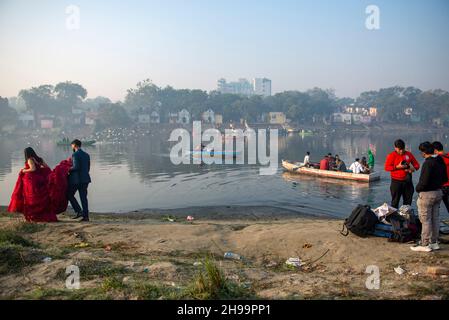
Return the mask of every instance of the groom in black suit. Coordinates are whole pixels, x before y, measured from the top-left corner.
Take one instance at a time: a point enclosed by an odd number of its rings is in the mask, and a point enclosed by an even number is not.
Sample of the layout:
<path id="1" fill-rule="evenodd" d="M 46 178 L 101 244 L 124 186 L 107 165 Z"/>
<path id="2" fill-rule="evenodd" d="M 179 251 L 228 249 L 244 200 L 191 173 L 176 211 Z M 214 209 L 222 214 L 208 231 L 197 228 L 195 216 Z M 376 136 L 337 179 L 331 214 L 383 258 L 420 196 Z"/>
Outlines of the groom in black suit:
<path id="1" fill-rule="evenodd" d="M 76 139 L 71 144 L 73 152 L 72 159 L 72 167 L 69 171 L 68 184 L 68 199 L 72 207 L 76 213 L 76 216 L 72 219 L 77 219 L 82 217 L 81 221 L 89 221 L 89 215 L 87 193 L 88 186 L 91 181 L 89 173 L 90 169 L 90 157 L 88 153 L 84 152 L 81 148 L 81 141 Z M 77 190 L 81 201 L 82 209 L 75 197 Z"/>

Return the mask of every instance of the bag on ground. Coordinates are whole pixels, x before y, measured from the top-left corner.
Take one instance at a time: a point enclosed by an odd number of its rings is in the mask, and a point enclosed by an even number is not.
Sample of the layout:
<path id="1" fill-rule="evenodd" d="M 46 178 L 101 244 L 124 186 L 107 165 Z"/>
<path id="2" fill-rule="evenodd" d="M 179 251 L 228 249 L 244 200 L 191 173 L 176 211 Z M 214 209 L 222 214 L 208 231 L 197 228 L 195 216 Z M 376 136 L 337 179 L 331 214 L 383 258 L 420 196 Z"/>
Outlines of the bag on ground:
<path id="1" fill-rule="evenodd" d="M 370 206 L 366 205 L 358 205 L 352 212 L 350 216 L 345 220 L 341 234 L 347 236 L 351 232 L 360 237 L 365 237 L 371 234 L 374 230 L 375 225 L 379 222 L 376 214 L 372 211 Z M 346 227 L 346 232 L 344 231 Z"/>

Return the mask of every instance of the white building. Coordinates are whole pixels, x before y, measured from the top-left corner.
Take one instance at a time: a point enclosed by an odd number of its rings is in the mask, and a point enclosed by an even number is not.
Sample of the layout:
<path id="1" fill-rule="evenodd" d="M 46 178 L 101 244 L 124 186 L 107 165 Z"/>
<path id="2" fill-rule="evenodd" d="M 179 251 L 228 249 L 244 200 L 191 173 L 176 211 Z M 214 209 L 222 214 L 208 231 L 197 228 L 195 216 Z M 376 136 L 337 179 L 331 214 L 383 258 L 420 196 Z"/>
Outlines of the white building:
<path id="1" fill-rule="evenodd" d="M 264 97 L 268 97 L 271 96 L 271 80 L 270 80 L 266 78 L 254 78 L 253 81 L 253 90 L 255 95 L 260 95 Z"/>
<path id="2" fill-rule="evenodd" d="M 213 110 L 210 109 L 204 112 L 203 111 L 202 118 L 203 122 L 213 124 L 215 123 L 215 114 Z"/>
<path id="3" fill-rule="evenodd" d="M 158 112 L 157 111 L 153 111 L 152 113 L 151 111 L 150 118 L 150 123 L 155 124 L 159 124 L 160 122 L 160 116 Z"/>
<path id="4" fill-rule="evenodd" d="M 21 123 L 23 127 L 29 128 L 34 127 L 35 123 L 35 119 L 33 114 L 29 113 L 20 113 L 18 117 L 19 122 Z"/>
<path id="5" fill-rule="evenodd" d="M 248 96 L 257 95 L 261 95 L 265 97 L 271 96 L 271 80 L 264 78 L 253 78 L 252 83 L 246 79 L 242 78 L 235 82 L 228 82 L 223 78 L 217 81 L 217 90 L 224 94 L 234 94 Z"/>
<path id="6" fill-rule="evenodd" d="M 182 124 L 186 124 L 190 123 L 190 114 L 186 109 L 182 109 L 178 114 L 178 123 Z"/>

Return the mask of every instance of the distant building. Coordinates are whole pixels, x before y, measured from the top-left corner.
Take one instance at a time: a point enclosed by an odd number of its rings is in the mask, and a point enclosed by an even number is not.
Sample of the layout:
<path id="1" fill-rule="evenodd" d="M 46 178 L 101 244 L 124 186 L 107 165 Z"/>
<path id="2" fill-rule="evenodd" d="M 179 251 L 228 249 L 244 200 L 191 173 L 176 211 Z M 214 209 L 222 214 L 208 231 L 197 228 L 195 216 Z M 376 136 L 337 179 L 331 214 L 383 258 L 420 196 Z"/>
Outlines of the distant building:
<path id="1" fill-rule="evenodd" d="M 160 116 L 158 112 L 157 111 L 153 111 L 152 113 L 151 111 L 150 118 L 150 123 L 153 124 L 159 124 L 160 122 Z"/>
<path id="2" fill-rule="evenodd" d="M 215 114 L 215 124 L 221 126 L 223 123 L 223 116 L 220 114 Z"/>
<path id="3" fill-rule="evenodd" d="M 413 108 L 409 107 L 408 107 L 404 109 L 404 114 L 407 116 L 411 116 L 413 113 Z"/>
<path id="4" fill-rule="evenodd" d="M 96 123 L 98 118 L 98 113 L 96 112 L 86 112 L 85 117 L 85 125 L 90 126 L 95 126 Z"/>
<path id="5" fill-rule="evenodd" d="M 169 121 L 170 124 L 174 124 L 178 123 L 178 113 L 169 113 L 168 117 Z"/>
<path id="6" fill-rule="evenodd" d="M 271 95 L 271 80 L 264 78 L 254 78 L 251 84 L 247 79 L 242 78 L 235 82 L 228 82 L 223 77 L 217 81 L 217 90 L 224 94 L 234 94 L 246 96 L 259 95 L 266 97 Z"/>
<path id="7" fill-rule="evenodd" d="M 271 124 L 278 124 L 282 125 L 286 123 L 286 115 L 282 112 L 269 112 L 268 117 L 270 125 Z"/>
<path id="8" fill-rule="evenodd" d="M 270 80 L 266 78 L 254 78 L 253 81 L 253 90 L 255 95 L 260 95 L 266 97 L 271 96 L 271 80 Z"/>
<path id="9" fill-rule="evenodd" d="M 26 128 L 33 128 L 35 125 L 35 119 L 33 114 L 31 113 L 22 113 L 18 115 L 18 120 L 21 125 Z"/>
<path id="10" fill-rule="evenodd" d="M 335 123 L 339 123 L 349 125 L 353 124 L 352 123 L 352 114 L 348 113 L 334 113 L 332 117 L 332 121 Z"/>
<path id="11" fill-rule="evenodd" d="M 183 124 L 189 124 L 191 119 L 190 113 L 186 109 L 182 109 L 178 114 L 178 123 Z"/>
<path id="12" fill-rule="evenodd" d="M 203 111 L 202 118 L 203 122 L 211 124 L 214 124 L 215 122 L 215 114 L 213 110 L 210 109 L 204 112 Z"/>
<path id="13" fill-rule="evenodd" d="M 72 113 L 70 121 L 71 124 L 80 125 L 84 125 L 85 123 L 85 114 L 84 110 L 75 108 L 73 108 L 72 111 Z"/>
<path id="14" fill-rule="evenodd" d="M 432 124 L 437 127 L 441 127 L 442 125 L 442 119 L 438 117 L 437 118 L 433 118 L 432 120 Z"/>
<path id="15" fill-rule="evenodd" d="M 369 115 L 374 118 L 377 118 L 378 114 L 378 110 L 377 107 L 370 107 L 369 110 Z"/>
<path id="16" fill-rule="evenodd" d="M 54 118 L 52 117 L 42 117 L 40 121 L 41 127 L 43 129 L 53 129 L 54 127 Z"/>

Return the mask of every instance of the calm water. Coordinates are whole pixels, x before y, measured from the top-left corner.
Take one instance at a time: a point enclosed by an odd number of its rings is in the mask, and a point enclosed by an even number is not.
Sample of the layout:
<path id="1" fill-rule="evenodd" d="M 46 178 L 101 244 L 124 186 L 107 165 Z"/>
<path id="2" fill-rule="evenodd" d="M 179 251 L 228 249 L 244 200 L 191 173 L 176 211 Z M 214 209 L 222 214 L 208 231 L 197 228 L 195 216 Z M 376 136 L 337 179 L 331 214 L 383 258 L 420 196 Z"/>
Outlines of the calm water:
<path id="1" fill-rule="evenodd" d="M 136 144 L 102 144 L 85 149 L 91 154 L 93 183 L 89 189 L 90 195 L 91 210 L 98 212 L 122 212 L 147 208 L 179 208 L 193 206 L 232 205 L 263 205 L 287 208 L 305 213 L 343 217 L 347 215 L 357 203 L 367 203 L 374 206 L 389 200 L 389 177 L 387 173 L 382 173 L 382 180 L 368 185 L 352 182 L 345 182 L 287 174 L 280 168 L 274 176 L 260 176 L 258 165 L 216 165 L 212 166 L 182 165 L 176 166 L 171 163 L 169 157 L 170 146 L 166 141 L 169 137 L 149 137 Z M 382 170 L 384 160 L 397 136 L 388 134 L 349 134 L 303 137 L 297 135 L 279 138 L 279 159 L 302 160 L 306 151 L 312 152 L 312 161 L 317 161 L 325 154 L 329 152 L 340 155 L 348 166 L 355 157 L 366 155 L 369 145 L 376 151 L 376 170 Z M 23 165 L 23 148 L 29 144 L 25 141 L 7 141 L 3 138 L 0 142 L 0 205 L 7 205 L 19 170 Z M 51 166 L 70 156 L 70 149 L 56 146 L 54 141 L 43 141 L 31 144 Z M 418 156 L 416 149 L 421 141 L 439 139 L 448 148 L 449 140 L 447 135 L 422 134 L 401 136 L 406 141 L 409 148 Z"/>

